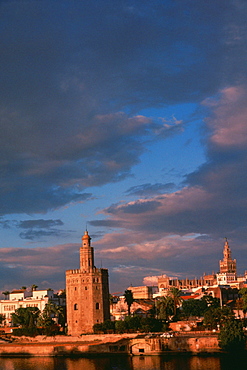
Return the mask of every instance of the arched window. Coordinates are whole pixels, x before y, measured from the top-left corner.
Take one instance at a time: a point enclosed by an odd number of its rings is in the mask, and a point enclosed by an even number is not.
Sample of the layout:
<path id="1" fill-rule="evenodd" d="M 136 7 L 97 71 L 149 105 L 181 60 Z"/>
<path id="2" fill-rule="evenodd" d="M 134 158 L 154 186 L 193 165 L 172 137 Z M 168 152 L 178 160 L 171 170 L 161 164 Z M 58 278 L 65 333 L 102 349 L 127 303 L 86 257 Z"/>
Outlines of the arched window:
<path id="1" fill-rule="evenodd" d="M 96 305 L 96 309 L 99 309 L 99 303 L 97 301 Z"/>
<path id="2" fill-rule="evenodd" d="M 74 304 L 74 310 L 78 310 L 78 304 L 76 304 L 78 303 Z"/>

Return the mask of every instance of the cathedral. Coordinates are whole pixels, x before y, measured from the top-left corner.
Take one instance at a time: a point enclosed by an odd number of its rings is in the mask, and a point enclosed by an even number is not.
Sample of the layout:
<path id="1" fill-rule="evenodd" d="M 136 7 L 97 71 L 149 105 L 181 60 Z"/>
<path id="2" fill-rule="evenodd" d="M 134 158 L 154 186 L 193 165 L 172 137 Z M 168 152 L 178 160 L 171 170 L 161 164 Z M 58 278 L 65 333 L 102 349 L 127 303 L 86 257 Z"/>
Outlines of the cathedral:
<path id="1" fill-rule="evenodd" d="M 94 250 L 91 246 L 91 239 L 86 230 L 82 238 L 82 245 L 80 249 L 80 269 L 66 270 L 66 289 L 67 315 L 68 335 L 77 336 L 83 333 L 92 333 L 94 324 L 101 323 L 110 318 L 109 303 L 109 293 L 108 270 L 101 268 L 96 268 L 94 265 Z"/>

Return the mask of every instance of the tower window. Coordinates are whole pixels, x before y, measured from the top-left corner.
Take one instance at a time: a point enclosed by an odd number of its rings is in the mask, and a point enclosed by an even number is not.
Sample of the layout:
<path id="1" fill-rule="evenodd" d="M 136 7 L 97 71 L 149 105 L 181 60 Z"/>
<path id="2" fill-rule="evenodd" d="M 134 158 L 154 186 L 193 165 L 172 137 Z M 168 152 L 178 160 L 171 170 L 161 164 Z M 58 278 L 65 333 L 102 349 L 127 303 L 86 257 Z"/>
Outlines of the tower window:
<path id="1" fill-rule="evenodd" d="M 87 286 L 85 286 L 85 290 L 87 290 Z"/>
<path id="2" fill-rule="evenodd" d="M 78 303 L 74 304 L 74 310 L 78 310 L 78 304 L 76 304 Z"/>
<path id="3" fill-rule="evenodd" d="M 96 305 L 96 309 L 99 309 L 99 303 L 97 301 Z"/>

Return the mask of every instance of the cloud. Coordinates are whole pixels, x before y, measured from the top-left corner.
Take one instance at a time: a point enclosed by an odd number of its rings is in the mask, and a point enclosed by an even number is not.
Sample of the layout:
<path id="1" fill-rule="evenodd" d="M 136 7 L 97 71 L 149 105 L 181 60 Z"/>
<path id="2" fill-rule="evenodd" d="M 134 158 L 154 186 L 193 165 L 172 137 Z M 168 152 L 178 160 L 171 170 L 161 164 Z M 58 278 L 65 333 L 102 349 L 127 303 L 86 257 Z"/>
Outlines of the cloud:
<path id="1" fill-rule="evenodd" d="M 54 220 L 52 219 L 41 219 L 20 221 L 14 220 L 5 220 L 0 222 L 1 228 L 14 228 L 25 229 L 19 235 L 21 239 L 34 240 L 41 240 L 45 237 L 51 236 L 58 237 L 68 237 L 74 230 L 61 230 L 56 227 L 61 227 L 65 224 L 59 219 Z"/>
<path id="2" fill-rule="evenodd" d="M 128 195 L 149 196 L 152 195 L 159 193 L 169 192 L 174 189 L 175 185 L 174 183 L 165 183 L 167 184 L 158 183 L 154 184 L 148 183 L 144 184 L 142 184 L 140 185 L 134 186 L 126 190 L 125 193 Z"/>
<path id="3" fill-rule="evenodd" d="M 38 285 L 40 289 L 46 289 L 50 287 L 54 289 L 60 289 L 65 287 L 65 270 L 75 268 L 79 263 L 79 244 L 64 244 L 52 247 L 44 248 L 0 248 L 0 264 L 2 273 L 3 289 L 11 289 L 18 288 L 21 286 L 30 286 L 34 283 Z"/>
<path id="4" fill-rule="evenodd" d="M 19 228 L 30 229 L 35 228 L 39 229 L 46 228 L 50 228 L 56 226 L 61 226 L 64 224 L 60 219 L 54 220 L 51 219 L 47 220 L 42 219 L 39 219 L 35 220 L 30 220 L 20 221 L 18 226 Z"/>
<path id="5" fill-rule="evenodd" d="M 174 117 L 154 122 L 146 117 L 138 115 L 139 109 L 188 102 L 199 102 L 217 91 L 220 85 L 228 83 L 242 75 L 245 50 L 242 46 L 245 27 L 244 11 L 247 7 L 243 1 L 226 3 L 219 0 L 216 5 L 199 1 L 192 4 L 175 2 L 148 4 L 136 0 L 130 7 L 123 3 L 108 1 L 103 2 L 79 1 L 71 2 L 1 2 L 1 22 L 4 26 L 1 36 L 1 65 L 2 69 L 0 95 L 0 146 L 1 184 L 0 188 L 1 214 L 20 213 L 38 213 L 57 208 L 72 202 L 80 202 L 90 199 L 91 193 L 84 193 L 84 188 L 119 181 L 130 175 L 131 168 L 138 163 L 148 141 L 157 139 L 162 140 L 173 134 L 181 132 L 184 123 Z M 228 66 L 223 70 L 219 66 L 223 64 Z"/>
<path id="6" fill-rule="evenodd" d="M 207 150 L 207 160 L 198 170 L 188 175 L 181 190 L 166 194 L 160 194 L 147 198 L 141 198 L 134 201 L 114 204 L 104 209 L 103 213 L 106 217 L 105 224 L 112 222 L 112 228 L 115 221 L 117 228 L 121 227 L 121 233 L 116 232 L 103 238 L 99 243 L 102 247 L 100 254 L 109 260 L 114 260 L 116 264 L 125 261 L 126 265 L 131 255 L 131 265 L 135 260 L 137 266 L 141 266 L 148 262 L 150 269 L 155 266 L 160 268 L 161 274 L 167 271 L 175 275 L 190 271 L 191 275 L 201 276 L 203 272 L 217 271 L 225 235 L 229 238 L 238 261 L 239 270 L 244 271 L 246 259 L 242 257 L 245 249 L 247 216 L 246 205 L 247 199 L 245 175 L 247 171 L 247 146 L 243 144 L 247 138 L 246 112 L 247 90 L 244 86 L 236 87 L 223 89 L 219 94 L 206 101 L 208 112 L 208 117 L 205 122 L 207 135 L 204 139 Z"/>
<path id="7" fill-rule="evenodd" d="M 207 141 L 207 162 L 196 171 L 188 175 L 185 181 L 187 186 L 178 191 L 172 193 L 156 195 L 147 199 L 140 199 L 126 203 L 114 204 L 103 211 L 109 220 L 116 222 L 119 228 L 121 222 L 123 227 L 144 232 L 144 234 L 150 233 L 158 238 L 164 233 L 174 233 L 182 235 L 192 233 L 223 235 L 230 234 L 246 226 L 247 215 L 245 206 L 246 192 L 246 187 L 243 174 L 247 171 L 247 152 L 245 142 L 247 135 L 247 128 L 246 121 L 247 113 L 246 109 L 247 91 L 243 88 L 234 87 L 222 90 L 219 96 L 212 98 L 210 106 L 211 112 L 206 122 L 208 132 Z M 148 185 L 140 185 L 140 188 L 150 187 Z"/>

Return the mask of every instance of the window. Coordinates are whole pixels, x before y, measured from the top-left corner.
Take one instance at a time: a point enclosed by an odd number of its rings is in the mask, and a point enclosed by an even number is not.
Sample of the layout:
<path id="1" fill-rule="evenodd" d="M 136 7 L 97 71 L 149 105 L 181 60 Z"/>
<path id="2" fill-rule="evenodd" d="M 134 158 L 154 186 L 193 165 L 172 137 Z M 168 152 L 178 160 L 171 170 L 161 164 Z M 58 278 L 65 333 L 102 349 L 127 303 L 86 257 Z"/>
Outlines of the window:
<path id="1" fill-rule="evenodd" d="M 76 304 L 78 303 L 74 304 L 74 310 L 78 310 L 78 304 Z"/>
<path id="2" fill-rule="evenodd" d="M 96 309 L 99 309 L 99 303 L 97 301 L 96 305 Z"/>

